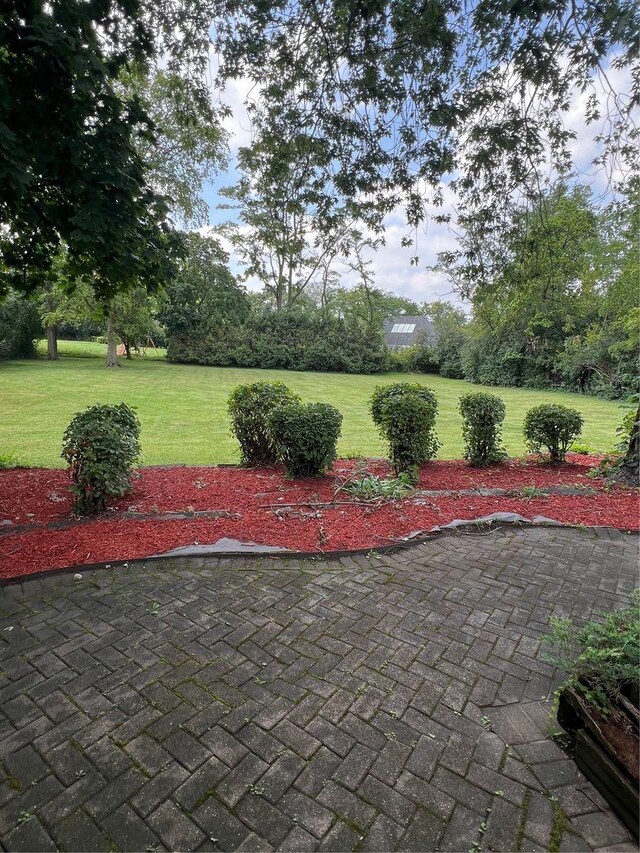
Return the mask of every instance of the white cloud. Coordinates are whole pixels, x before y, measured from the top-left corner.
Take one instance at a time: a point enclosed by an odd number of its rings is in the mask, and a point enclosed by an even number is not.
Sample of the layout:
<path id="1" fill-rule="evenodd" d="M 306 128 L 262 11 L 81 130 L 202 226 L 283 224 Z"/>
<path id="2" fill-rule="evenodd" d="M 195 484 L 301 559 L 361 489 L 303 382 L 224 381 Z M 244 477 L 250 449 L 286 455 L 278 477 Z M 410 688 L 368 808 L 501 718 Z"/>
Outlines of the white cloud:
<path id="1" fill-rule="evenodd" d="M 456 250 L 457 240 L 454 232 L 456 197 L 448 184 L 442 184 L 444 203 L 438 210 L 431 209 L 422 227 L 417 230 L 413 247 L 401 247 L 402 238 L 411 234 L 403 209 L 399 206 L 386 217 L 385 244 L 369 254 L 377 287 L 394 292 L 418 302 L 429 302 L 439 298 L 467 307 L 452 289 L 452 284 L 444 274 L 428 269 L 436 264 L 438 252 Z M 217 192 L 219 188 L 234 183 L 237 177 L 235 169 L 235 155 L 239 147 L 248 145 L 251 141 L 251 125 L 245 105 L 248 100 L 256 100 L 259 96 L 259 87 L 247 78 L 230 81 L 219 98 L 231 108 L 231 115 L 223 123 L 230 135 L 231 161 L 229 170 L 207 189 L 207 197 L 211 210 L 211 224 L 218 223 L 229 218 L 229 211 L 222 212 L 215 207 L 221 200 Z M 599 152 L 599 147 L 594 138 L 602 129 L 602 123 L 598 122 L 588 125 L 584 117 L 589 92 L 576 92 L 565 116 L 565 126 L 574 131 L 576 137 L 568 146 L 580 180 L 591 184 L 596 194 L 605 193 L 610 177 L 602 170 L 595 170 L 592 162 Z M 608 83 L 613 91 L 619 93 L 629 90 L 629 73 L 618 71 L 609 66 L 605 70 Z M 357 277 L 344 265 L 338 268 L 343 284 L 355 283 Z M 234 272 L 240 272 L 240 266 L 229 241 L 222 241 L 231 256 L 231 265 Z M 449 213 L 452 220 L 452 226 L 435 222 L 432 217 L 436 214 Z M 611 97 L 598 80 L 593 85 L 601 98 Z M 249 290 L 261 290 L 261 283 L 254 279 L 246 281 Z M 419 258 L 417 267 L 410 264 L 414 255 Z M 216 57 L 212 54 L 212 67 L 217 67 Z"/>

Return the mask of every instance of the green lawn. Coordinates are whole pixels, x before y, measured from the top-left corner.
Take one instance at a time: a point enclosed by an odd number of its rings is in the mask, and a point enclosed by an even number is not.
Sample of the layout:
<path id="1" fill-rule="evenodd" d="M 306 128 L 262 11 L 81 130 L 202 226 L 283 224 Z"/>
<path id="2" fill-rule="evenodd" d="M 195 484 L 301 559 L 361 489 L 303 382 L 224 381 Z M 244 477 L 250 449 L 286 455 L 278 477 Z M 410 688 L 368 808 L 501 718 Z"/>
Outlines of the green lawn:
<path id="1" fill-rule="evenodd" d="M 402 375 L 366 376 L 172 365 L 155 353 L 146 358 L 138 357 L 117 369 L 104 368 L 105 346 L 81 342 L 61 342 L 59 363 L 44 360 L 0 362 L 0 455 L 14 455 L 22 464 L 61 467 L 63 463 L 59 456 L 62 432 L 75 412 L 91 404 L 125 401 L 137 409 L 142 425 L 144 464 L 180 463 L 207 464 L 238 461 L 235 442 L 230 435 L 226 409 L 227 396 L 237 384 L 257 381 L 282 380 L 307 401 L 324 401 L 335 405 L 345 416 L 339 448 L 340 455 L 384 455 L 384 448 L 377 436 L 368 413 L 367 403 L 374 386 L 408 379 L 428 385 L 437 393 L 440 409 L 436 430 L 442 443 L 440 458 L 461 458 L 463 448 L 457 403 L 460 395 L 479 388 L 463 381 L 446 379 L 433 375 Z M 521 455 L 525 450 L 520 428 L 527 409 L 543 402 L 554 402 L 578 408 L 586 419 L 582 441 L 594 450 L 610 450 L 615 442 L 615 431 L 624 409 L 618 404 L 580 395 L 517 389 L 486 389 L 503 397 L 507 411 L 504 433 L 505 444 L 510 455 Z"/>

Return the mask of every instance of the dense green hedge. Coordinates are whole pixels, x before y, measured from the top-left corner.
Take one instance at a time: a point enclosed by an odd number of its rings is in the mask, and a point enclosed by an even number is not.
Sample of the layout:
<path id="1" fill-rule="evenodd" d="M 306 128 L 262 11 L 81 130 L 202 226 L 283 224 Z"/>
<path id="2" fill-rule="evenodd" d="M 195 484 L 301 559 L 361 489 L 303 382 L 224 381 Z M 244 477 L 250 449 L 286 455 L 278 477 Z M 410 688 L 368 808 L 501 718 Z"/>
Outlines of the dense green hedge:
<path id="1" fill-rule="evenodd" d="M 253 367 L 268 369 L 306 370 L 327 372 L 366 373 L 382 372 L 388 369 L 388 357 L 381 335 L 366 334 L 357 324 L 347 324 L 343 320 L 331 317 L 325 318 L 292 310 L 288 311 L 266 313 L 250 318 L 242 325 L 222 325 L 199 335 L 198 330 L 168 335 L 167 357 L 170 361 L 220 366 Z"/>
<path id="2" fill-rule="evenodd" d="M 396 474 L 405 473 L 416 480 L 418 467 L 435 456 L 440 445 L 435 433 L 435 422 L 438 406 L 436 396 L 432 390 L 416 383 L 397 383 L 376 388 L 370 400 L 370 412 L 382 438 L 387 442 L 391 463 Z"/>
<path id="3" fill-rule="evenodd" d="M 96 405 L 74 415 L 63 436 L 62 457 L 67 461 L 72 479 L 71 490 L 74 496 L 74 512 L 81 516 L 105 510 L 108 497 L 120 497 L 130 492 L 133 466 L 140 453 L 140 423 L 134 410 L 124 403 L 116 405 Z"/>
<path id="4" fill-rule="evenodd" d="M 501 398 L 487 393 L 471 392 L 461 397 L 459 403 L 459 410 L 463 418 L 463 437 L 465 444 L 465 457 L 473 466 L 483 467 L 500 460 L 507 455 L 501 445 L 501 426 L 505 416 L 505 405 Z"/>
<path id="5" fill-rule="evenodd" d="M 0 304 L 0 359 L 29 358 L 35 356 L 35 340 L 41 335 L 42 330 L 36 304 L 29 300 L 16 294 L 10 293 Z"/>
<path id="6" fill-rule="evenodd" d="M 341 413 L 331 405 L 323 403 L 308 403 L 292 402 L 275 407 L 268 417 L 269 430 L 278 452 L 278 457 L 285 465 L 288 474 L 293 477 L 320 477 L 336 458 L 336 449 L 343 418 Z"/>
<path id="7" fill-rule="evenodd" d="M 277 448 L 268 426 L 268 418 L 275 408 L 286 403 L 299 402 L 300 398 L 282 382 L 259 382 L 237 386 L 229 397 L 228 410 L 232 424 L 232 431 L 240 444 L 242 461 L 246 465 L 265 465 L 274 464 L 277 460 Z"/>

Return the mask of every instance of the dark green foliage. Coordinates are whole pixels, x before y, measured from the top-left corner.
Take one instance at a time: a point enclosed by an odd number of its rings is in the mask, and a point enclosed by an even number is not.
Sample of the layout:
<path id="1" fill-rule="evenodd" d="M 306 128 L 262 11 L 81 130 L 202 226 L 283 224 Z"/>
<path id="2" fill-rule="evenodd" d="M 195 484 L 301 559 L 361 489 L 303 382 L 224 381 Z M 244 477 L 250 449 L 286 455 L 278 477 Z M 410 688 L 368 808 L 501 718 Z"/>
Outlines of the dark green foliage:
<path id="1" fill-rule="evenodd" d="M 501 437 L 501 427 L 505 417 L 505 405 L 501 398 L 487 393 L 470 393 L 461 397 L 459 403 L 459 410 L 463 418 L 463 436 L 465 443 L 465 451 L 464 458 L 468 459 L 473 466 L 483 467 L 504 458 L 506 454 L 500 443 Z"/>
<path id="2" fill-rule="evenodd" d="M 433 348 L 426 345 L 413 345 L 400 350 L 389 352 L 389 366 L 391 371 L 396 371 L 410 373 L 439 373 L 439 365 Z"/>
<path id="3" fill-rule="evenodd" d="M 166 326 L 169 360 L 197 363 L 213 363 L 225 366 L 231 363 L 228 354 L 230 350 L 228 333 L 247 319 L 249 306 L 245 289 L 238 284 L 226 265 L 227 256 L 216 240 L 193 233 L 185 236 L 185 255 L 179 263 L 176 277 L 167 288 L 158 318 Z M 212 357 L 212 361 L 206 361 L 208 355 Z"/>
<path id="4" fill-rule="evenodd" d="M 526 441 L 532 452 L 539 452 L 543 447 L 549 451 L 551 464 L 561 463 L 564 459 L 568 448 L 572 441 L 580 435 L 584 420 L 578 411 L 561 405 L 551 404 L 543 404 L 528 411 L 525 417 L 523 430 Z"/>
<path id="5" fill-rule="evenodd" d="M 624 452 L 628 447 L 635 426 L 640 418 L 640 410 L 634 408 L 626 412 L 619 427 L 615 430 L 619 440 L 617 449 Z M 630 399 L 640 406 L 640 395 L 637 394 L 630 398 Z"/>
<path id="6" fill-rule="evenodd" d="M 391 462 L 396 474 L 405 473 L 417 478 L 417 467 L 435 456 L 440 445 L 434 431 L 437 408 L 437 400 L 432 390 L 418 384 L 405 383 L 376 387 L 370 401 L 370 410 L 374 421 L 381 435 L 388 443 Z"/>
<path id="7" fill-rule="evenodd" d="M 300 401 L 299 397 L 289 390 L 285 384 L 280 382 L 261 382 L 237 386 L 229 397 L 228 408 L 232 423 L 232 431 L 240 444 L 242 460 L 244 464 L 253 466 L 274 464 L 277 460 L 276 446 L 268 426 L 268 420 L 272 411 L 279 406 Z"/>
<path id="8" fill-rule="evenodd" d="M 336 458 L 336 446 L 340 434 L 343 417 L 339 411 L 329 404 L 292 402 L 275 408 L 268 417 L 269 429 L 278 450 L 278 458 L 285 464 L 288 474 L 293 477 L 320 477 Z"/>
<path id="9" fill-rule="evenodd" d="M 318 339 L 307 346 L 304 352 L 300 366 L 302 370 L 321 372 L 350 372 L 348 369 L 356 364 L 349 359 L 341 348 L 334 348 L 329 341 Z"/>
<path id="10" fill-rule="evenodd" d="M 552 634 L 544 638 L 551 650 L 546 657 L 569 675 L 568 685 L 588 694 L 587 698 L 606 712 L 609 700 L 619 697 L 626 687 L 637 684 L 640 677 L 640 595 L 636 589 L 627 608 L 608 612 L 597 612 L 597 617 L 580 628 L 567 619 L 561 618 L 551 618 Z"/>
<path id="11" fill-rule="evenodd" d="M 623 437 L 620 448 L 624 453 L 617 464 L 614 477 L 618 482 L 637 487 L 640 480 L 640 404 L 637 409 L 628 413 L 624 418 L 621 430 Z M 634 395 L 637 403 L 639 395 Z"/>
<path id="12" fill-rule="evenodd" d="M 185 324 L 181 330 L 174 326 L 169 332 L 168 357 L 171 361 L 219 366 L 256 367 L 267 369 L 310 370 L 355 373 L 374 373 L 384 371 L 388 365 L 387 355 L 380 336 L 368 333 L 357 326 L 332 317 L 323 318 L 314 314 L 297 310 L 284 310 L 280 312 L 265 312 L 243 320 L 230 318 L 229 322 Z"/>
<path id="13" fill-rule="evenodd" d="M 71 490 L 74 496 L 74 512 L 79 515 L 87 515 L 105 509 L 108 497 L 122 497 L 131 490 L 132 468 L 140 453 L 140 423 L 133 409 L 123 402 L 117 405 L 96 405 L 74 415 L 63 436 L 62 456 L 68 463 L 72 479 Z"/>
<path id="14" fill-rule="evenodd" d="M 117 91 L 117 78 L 124 67 L 138 62 L 143 66 L 155 53 L 154 37 L 161 41 L 156 10 L 120 0 L 105 0 L 99 3 L 57 2 L 49 5 L 40 2 L 9 4 L 2 13 L 0 29 L 0 196 L 0 256 L 3 262 L 0 292 L 8 285 L 29 292 L 46 277 L 53 258 L 64 241 L 72 273 L 91 275 L 93 288 L 106 300 L 115 292 L 140 283 L 157 286 L 169 280 L 173 270 L 171 255 L 177 246 L 167 219 L 168 207 L 164 198 L 157 194 L 146 179 L 145 164 L 136 149 L 137 135 L 153 136 L 153 126 L 137 97 L 124 98 Z M 174 26 L 184 32 L 175 19 Z"/>
<path id="15" fill-rule="evenodd" d="M 618 399 L 639 390 L 640 318 L 638 291 L 640 264 L 637 235 L 639 218 L 637 197 L 628 199 L 614 212 L 598 209 L 586 187 L 559 185 L 539 199 L 533 209 L 526 205 L 512 207 L 510 227 L 504 229 L 492 246 L 481 245 L 483 279 L 477 284 L 481 272 L 475 260 L 464 266 L 473 295 L 474 319 L 461 330 L 448 320 L 446 333 L 434 323 L 439 342 L 458 343 L 464 377 L 473 383 L 542 388 L 558 386 Z M 444 263 L 444 267 L 456 282 L 460 279 L 461 270 Z M 439 361 L 442 375 L 448 369 L 441 354 Z M 460 241 L 473 240 L 473 235 L 466 234 Z M 455 345 L 446 357 L 455 356 Z"/>
<path id="16" fill-rule="evenodd" d="M 14 293 L 10 293 L 0 305 L 0 359 L 23 358 L 29 358 L 35 356 L 35 340 L 41 333 L 42 329 L 36 304 Z"/>
<path id="17" fill-rule="evenodd" d="M 462 350 L 467 338 L 467 330 L 468 318 L 463 311 L 446 302 L 439 301 L 439 300 L 424 306 L 424 311 L 432 321 L 435 338 L 434 354 L 440 375 L 451 378 L 465 378 L 461 359 Z"/>
<path id="18" fill-rule="evenodd" d="M 524 350 L 510 330 L 505 330 L 504 333 L 478 334 L 467 339 L 464 344 L 461 353 L 461 363 L 465 379 L 476 384 L 495 386 L 509 386 L 548 387 L 550 382 L 526 357 Z"/>

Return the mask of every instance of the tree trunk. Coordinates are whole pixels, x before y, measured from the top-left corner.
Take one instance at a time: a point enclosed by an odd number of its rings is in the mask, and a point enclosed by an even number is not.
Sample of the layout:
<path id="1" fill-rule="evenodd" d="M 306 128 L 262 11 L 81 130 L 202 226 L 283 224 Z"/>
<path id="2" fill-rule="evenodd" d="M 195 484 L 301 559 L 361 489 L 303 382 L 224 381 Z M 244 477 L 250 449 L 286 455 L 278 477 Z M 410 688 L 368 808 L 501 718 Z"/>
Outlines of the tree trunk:
<path id="1" fill-rule="evenodd" d="M 47 336 L 47 360 L 59 360 L 59 357 L 57 343 L 57 325 L 53 324 L 48 326 L 46 330 Z"/>
<path id="2" fill-rule="evenodd" d="M 125 354 L 127 359 L 130 360 L 132 359 L 130 348 L 130 344 L 127 340 L 124 343 L 125 350 Z"/>
<path id="3" fill-rule="evenodd" d="M 106 367 L 121 367 L 117 355 L 117 342 L 113 319 L 113 312 L 110 308 L 107 318 L 107 352 Z"/>
<path id="4" fill-rule="evenodd" d="M 636 415 L 635 421 L 630 436 L 629 445 L 625 454 L 620 463 L 614 478 L 617 482 L 634 486 L 638 486 L 640 478 L 640 407 L 639 405 Z"/>

